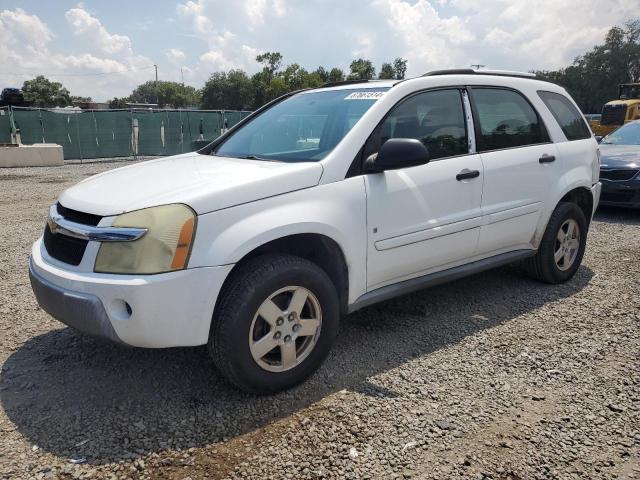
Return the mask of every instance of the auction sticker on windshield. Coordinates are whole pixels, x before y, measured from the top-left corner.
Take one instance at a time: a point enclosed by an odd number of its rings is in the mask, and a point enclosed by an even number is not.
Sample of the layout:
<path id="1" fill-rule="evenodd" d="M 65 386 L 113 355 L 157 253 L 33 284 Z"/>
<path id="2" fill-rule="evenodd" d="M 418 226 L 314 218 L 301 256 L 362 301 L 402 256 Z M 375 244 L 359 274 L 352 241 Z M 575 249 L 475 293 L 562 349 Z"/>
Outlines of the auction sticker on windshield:
<path id="1" fill-rule="evenodd" d="M 364 91 L 360 92 L 354 92 L 345 97 L 345 100 L 372 100 L 370 99 L 376 100 L 380 98 L 384 95 L 385 91 Z"/>

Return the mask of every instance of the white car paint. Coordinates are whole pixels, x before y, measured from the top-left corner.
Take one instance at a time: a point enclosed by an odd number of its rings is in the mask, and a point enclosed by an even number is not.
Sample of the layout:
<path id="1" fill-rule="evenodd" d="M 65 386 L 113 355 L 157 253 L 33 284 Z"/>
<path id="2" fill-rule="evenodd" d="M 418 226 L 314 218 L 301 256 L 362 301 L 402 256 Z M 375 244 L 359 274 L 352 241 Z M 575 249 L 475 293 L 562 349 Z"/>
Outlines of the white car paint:
<path id="1" fill-rule="evenodd" d="M 292 164 L 206 156 L 194 152 L 186 154 L 163 158 L 108 171 L 86 179 L 63 192 L 58 199 L 61 203 L 81 212 L 90 212 L 104 217 L 163 204 L 182 203 L 189 205 L 196 213 L 201 214 L 317 185 L 322 174 L 322 166 L 318 163 L 298 163 Z"/>
<path id="2" fill-rule="evenodd" d="M 367 285 L 370 290 L 392 282 L 423 274 L 426 270 L 474 256 L 476 250 L 482 218 L 481 206 L 482 182 L 475 179 L 461 182 L 456 180 L 456 174 L 466 168 L 472 170 L 476 169 L 482 171 L 482 163 L 478 154 L 432 162 L 412 168 L 390 171 L 380 174 L 366 176 L 369 228 Z"/>
<path id="3" fill-rule="evenodd" d="M 518 249 L 536 250 L 549 217 L 559 200 L 574 187 L 591 190 L 596 208 L 600 189 L 592 173 L 598 161 L 595 139 L 569 142 L 535 91 L 542 89 L 566 95 L 562 87 L 525 78 L 478 75 L 444 75 L 406 80 L 378 82 L 375 86 L 391 87 L 362 117 L 328 156 L 316 163 L 282 163 L 206 156 L 192 153 L 133 165 L 94 176 L 63 192 L 58 199 L 66 208 L 103 216 L 100 226 L 109 226 L 120 213 L 168 203 L 186 203 L 198 214 L 196 234 L 187 270 L 144 277 L 93 273 L 98 244 L 91 241 L 79 266 L 67 265 L 50 257 L 38 239 L 32 250 L 32 262 L 37 273 L 60 287 L 93 294 L 101 299 L 117 334 L 128 344 L 145 347 L 164 347 L 206 344 L 218 292 L 236 263 L 256 248 L 272 240 L 295 234 L 319 234 L 334 240 L 340 248 L 348 265 L 348 305 L 380 287 Z M 351 164 L 373 130 L 392 107 L 408 95 L 425 89 L 465 85 L 504 86 L 518 90 L 528 98 L 545 122 L 551 143 L 479 154 L 472 148 L 469 154 L 411 168 L 345 178 Z M 460 182 L 454 176 L 465 168 L 481 171 L 478 179 Z M 130 302 L 134 313 L 126 319 L 119 318 L 118 299 Z M 537 159 L 544 154 L 557 156 L 556 163 L 541 166 Z M 331 88 L 348 89 L 372 87 L 365 83 Z"/>
<path id="4" fill-rule="evenodd" d="M 124 343 L 138 347 L 157 348 L 172 346 L 190 346 L 201 345 L 208 337 L 210 321 L 217 295 L 225 279 L 231 270 L 233 265 L 203 268 L 190 268 L 185 270 L 157 275 L 136 276 L 128 275 L 99 274 L 92 272 L 81 272 L 59 267 L 61 263 L 50 257 L 39 238 L 31 249 L 31 266 L 37 274 L 57 286 L 72 292 L 90 293 L 99 297 L 115 331 Z M 122 309 L 122 300 L 132 306 L 132 313 L 129 317 Z"/>
<path id="5" fill-rule="evenodd" d="M 236 263 L 252 250 L 273 240 L 294 234 L 309 233 L 324 235 L 334 240 L 342 250 L 347 264 L 349 277 L 349 304 L 366 292 L 366 259 L 367 225 L 366 196 L 363 177 L 359 176 L 309 189 L 297 191 L 228 209 L 219 210 L 199 217 L 198 232 L 189 263 L 189 267 L 198 267 Z"/>

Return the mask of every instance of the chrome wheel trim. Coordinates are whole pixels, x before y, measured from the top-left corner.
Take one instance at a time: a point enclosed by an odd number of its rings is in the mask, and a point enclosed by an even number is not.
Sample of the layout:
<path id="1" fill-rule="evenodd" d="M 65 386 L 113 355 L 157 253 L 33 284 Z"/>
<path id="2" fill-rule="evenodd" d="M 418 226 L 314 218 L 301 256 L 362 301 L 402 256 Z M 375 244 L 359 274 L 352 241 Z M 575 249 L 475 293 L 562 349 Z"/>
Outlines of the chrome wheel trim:
<path id="1" fill-rule="evenodd" d="M 557 234 L 554 250 L 554 260 L 557 266 L 561 271 L 565 271 L 572 267 L 577 257 L 580 246 L 580 229 L 578 223 L 573 219 L 567 219 L 561 226 Z"/>
<path id="2" fill-rule="evenodd" d="M 322 311 L 317 297 L 308 289 L 298 286 L 288 286 L 278 290 L 270 295 L 260 306 L 253 319 L 249 331 L 249 348 L 254 361 L 263 369 L 272 372 L 283 372 L 294 368 L 305 360 L 313 350 L 320 335 L 322 320 Z"/>

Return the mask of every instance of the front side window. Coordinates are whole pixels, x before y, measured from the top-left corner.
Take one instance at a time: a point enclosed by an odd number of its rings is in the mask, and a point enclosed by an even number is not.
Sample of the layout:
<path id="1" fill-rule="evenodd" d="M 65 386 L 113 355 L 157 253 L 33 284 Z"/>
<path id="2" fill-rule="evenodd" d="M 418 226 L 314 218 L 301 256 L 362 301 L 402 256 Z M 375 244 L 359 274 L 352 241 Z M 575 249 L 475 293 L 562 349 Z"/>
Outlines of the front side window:
<path id="1" fill-rule="evenodd" d="M 477 132 L 477 141 L 479 151 L 495 150 L 544 143 L 549 141 L 546 130 L 536 112 L 526 99 L 520 94 L 514 91 L 496 88 L 472 88 L 473 100 L 478 119 Z"/>
<path id="2" fill-rule="evenodd" d="M 459 155 L 468 154 L 468 144 L 463 107 L 460 90 L 454 89 L 429 91 L 413 95 L 395 107 L 376 130 L 370 139 L 365 150 L 365 157 L 377 152 L 383 143 L 391 138 L 410 138 L 419 140 L 428 148 L 430 160 Z"/>
<path id="3" fill-rule="evenodd" d="M 291 162 L 319 161 L 328 155 L 363 115 L 389 88 L 368 88 L 366 89 L 348 89 L 304 92 L 288 98 L 268 109 L 235 132 L 210 153 L 217 156 Z"/>
<path id="4" fill-rule="evenodd" d="M 568 140 L 578 140 L 591 138 L 591 133 L 589 127 L 587 126 L 580 113 L 576 108 L 567 98 L 560 94 L 546 91 L 539 91 L 538 94 L 542 100 L 549 109 L 561 128 Z"/>

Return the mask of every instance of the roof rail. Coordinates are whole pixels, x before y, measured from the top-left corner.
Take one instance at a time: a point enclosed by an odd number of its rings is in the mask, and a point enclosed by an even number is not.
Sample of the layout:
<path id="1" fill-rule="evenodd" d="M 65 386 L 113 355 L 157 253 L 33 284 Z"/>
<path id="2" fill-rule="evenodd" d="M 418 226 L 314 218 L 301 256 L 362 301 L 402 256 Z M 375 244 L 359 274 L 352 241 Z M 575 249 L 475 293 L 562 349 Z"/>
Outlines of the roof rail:
<path id="1" fill-rule="evenodd" d="M 334 82 L 329 82 L 322 84 L 319 88 L 331 87 L 343 85 L 355 84 L 362 83 L 367 83 L 371 81 L 368 79 L 357 79 L 355 80 L 346 80 Z"/>
<path id="2" fill-rule="evenodd" d="M 504 76 L 509 77 L 532 78 L 537 78 L 536 74 L 533 73 L 503 70 L 484 70 L 462 69 L 450 69 L 446 70 L 440 70 L 429 72 L 421 76 L 423 76 L 456 75 L 481 75 Z"/>

